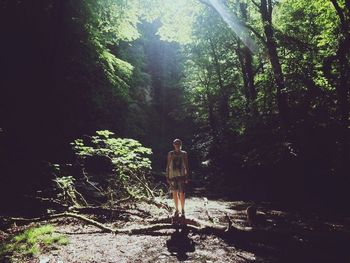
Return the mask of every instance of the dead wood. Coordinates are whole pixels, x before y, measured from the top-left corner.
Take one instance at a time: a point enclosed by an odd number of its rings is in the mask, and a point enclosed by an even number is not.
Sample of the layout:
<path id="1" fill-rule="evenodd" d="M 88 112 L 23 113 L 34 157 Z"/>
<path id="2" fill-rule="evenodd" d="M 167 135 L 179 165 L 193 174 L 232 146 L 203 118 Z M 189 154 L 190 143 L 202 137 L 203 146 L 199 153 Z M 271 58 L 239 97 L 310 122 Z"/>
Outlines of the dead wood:
<path id="1" fill-rule="evenodd" d="M 231 243 L 244 244 L 257 243 L 286 244 L 286 242 L 295 242 L 291 238 L 293 235 L 270 229 L 264 229 L 244 228 L 234 225 L 230 219 L 228 226 L 211 223 L 194 218 L 183 218 L 176 224 L 172 224 L 172 217 L 165 217 L 149 220 L 145 220 L 148 224 L 135 227 L 121 228 L 114 228 L 82 215 L 75 213 L 65 212 L 60 214 L 48 215 L 36 218 L 10 218 L 10 222 L 24 223 L 39 222 L 68 217 L 77 219 L 85 223 L 96 227 L 106 233 L 135 235 L 134 234 L 160 235 L 158 231 L 167 230 L 178 230 L 180 229 L 191 232 L 195 234 L 214 235 Z"/>
<path id="2" fill-rule="evenodd" d="M 61 218 L 68 217 L 78 219 L 90 225 L 92 225 L 100 229 L 104 232 L 107 232 L 117 234 L 143 234 L 150 233 L 161 230 L 174 229 L 186 229 L 191 231 L 195 233 L 220 235 L 224 235 L 227 231 L 226 227 L 205 222 L 199 220 L 194 218 L 185 218 L 178 224 L 172 224 L 172 218 L 160 218 L 152 221 L 148 220 L 153 224 L 148 225 L 130 228 L 125 228 L 119 229 L 110 227 L 97 221 L 76 213 L 66 212 L 63 213 L 34 218 L 10 218 L 11 222 L 22 223 L 28 223 L 46 221 Z M 230 231 L 234 231 L 234 228 L 231 228 Z"/>
<path id="3" fill-rule="evenodd" d="M 124 215 L 124 214 L 136 216 L 140 217 L 149 216 L 150 214 L 146 211 L 144 211 L 140 209 L 131 209 L 136 211 L 131 211 L 127 209 L 121 207 L 115 208 L 108 208 L 98 207 L 88 206 L 86 207 L 71 207 L 67 210 L 70 212 L 98 215 L 110 215 L 108 216 L 115 215 Z"/>

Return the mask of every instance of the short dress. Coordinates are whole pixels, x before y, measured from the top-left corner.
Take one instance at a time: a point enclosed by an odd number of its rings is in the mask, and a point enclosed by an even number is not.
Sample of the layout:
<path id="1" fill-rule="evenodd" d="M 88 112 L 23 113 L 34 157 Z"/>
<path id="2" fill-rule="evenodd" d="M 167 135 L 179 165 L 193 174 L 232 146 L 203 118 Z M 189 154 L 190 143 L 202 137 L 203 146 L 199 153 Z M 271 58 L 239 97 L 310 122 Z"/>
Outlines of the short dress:
<path id="1" fill-rule="evenodd" d="M 167 169 L 167 174 L 169 178 L 170 184 L 170 189 L 169 187 L 170 192 L 178 191 L 180 192 L 184 192 L 185 190 L 185 181 L 186 177 L 185 175 L 186 169 L 184 156 L 186 155 L 186 151 L 175 152 L 177 151 L 170 151 L 169 153 L 171 156 L 169 166 Z"/>

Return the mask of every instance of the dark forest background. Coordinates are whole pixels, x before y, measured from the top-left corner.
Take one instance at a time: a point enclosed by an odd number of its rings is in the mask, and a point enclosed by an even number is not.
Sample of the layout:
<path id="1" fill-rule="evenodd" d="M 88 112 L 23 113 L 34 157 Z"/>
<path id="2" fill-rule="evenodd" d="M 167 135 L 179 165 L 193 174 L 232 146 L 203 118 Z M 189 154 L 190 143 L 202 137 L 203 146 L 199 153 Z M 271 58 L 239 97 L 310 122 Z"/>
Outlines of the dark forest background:
<path id="1" fill-rule="evenodd" d="M 268 0 L 246 1 L 242 0 L 222 1 L 242 31 L 240 38 L 225 22 L 211 1 L 188 1 L 175 8 L 175 2 L 106 0 L 69 0 L 65 1 L 53 0 L 24 1 L 2 0 L 0 4 L 0 144 L 0 207 L 21 207 L 26 205 L 23 200 L 50 185 L 53 179 L 47 168 L 47 163 L 67 163 L 75 161 L 70 144 L 74 139 L 93 134 L 97 130 L 111 130 L 119 137 L 134 138 L 153 150 L 152 165 L 155 175 L 165 171 L 166 155 L 172 147 L 172 140 L 180 137 L 183 141 L 184 148 L 189 154 L 193 179 L 204 179 L 209 189 L 233 198 L 251 198 L 315 203 L 337 207 L 349 198 L 349 174 L 350 2 L 343 0 L 315 1 L 290 0 L 276 1 Z M 255 48 L 251 50 L 244 45 L 244 39 L 255 42 Z"/>

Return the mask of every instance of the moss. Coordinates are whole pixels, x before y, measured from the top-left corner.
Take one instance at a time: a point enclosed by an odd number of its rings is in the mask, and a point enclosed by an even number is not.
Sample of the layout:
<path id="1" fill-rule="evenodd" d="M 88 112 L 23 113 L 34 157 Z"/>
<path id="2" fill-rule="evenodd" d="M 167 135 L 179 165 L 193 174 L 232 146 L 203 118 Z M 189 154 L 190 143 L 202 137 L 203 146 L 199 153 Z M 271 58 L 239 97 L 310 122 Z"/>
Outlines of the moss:
<path id="1" fill-rule="evenodd" d="M 39 254 L 43 251 L 45 251 L 58 248 L 58 246 L 68 244 L 68 240 L 66 236 L 54 232 L 55 230 L 52 225 L 42 225 L 44 226 L 33 227 L 26 230 L 21 233 L 14 236 L 10 238 L 1 245 L 0 246 L 0 261 L 7 259 L 10 262 L 20 262 L 23 258 L 28 257 L 32 257 Z"/>

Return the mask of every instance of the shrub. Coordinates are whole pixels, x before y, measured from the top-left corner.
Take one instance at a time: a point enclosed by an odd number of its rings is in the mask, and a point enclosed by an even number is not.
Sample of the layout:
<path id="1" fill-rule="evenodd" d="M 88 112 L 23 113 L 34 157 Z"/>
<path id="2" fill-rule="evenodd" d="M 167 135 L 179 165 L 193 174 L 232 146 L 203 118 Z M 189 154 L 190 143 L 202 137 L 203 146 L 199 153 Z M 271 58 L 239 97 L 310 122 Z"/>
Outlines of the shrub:
<path id="1" fill-rule="evenodd" d="M 150 173 L 151 169 L 151 162 L 149 157 L 152 153 L 151 149 L 145 147 L 136 140 L 127 138 L 115 138 L 113 133 L 107 130 L 96 131 L 95 136 L 85 136 L 84 139 L 77 139 L 72 143 L 73 149 L 82 168 L 85 177 L 91 183 L 104 195 L 109 203 L 113 203 L 118 200 L 128 197 L 141 197 L 139 196 L 153 197 L 153 192 L 150 186 L 147 177 Z"/>

